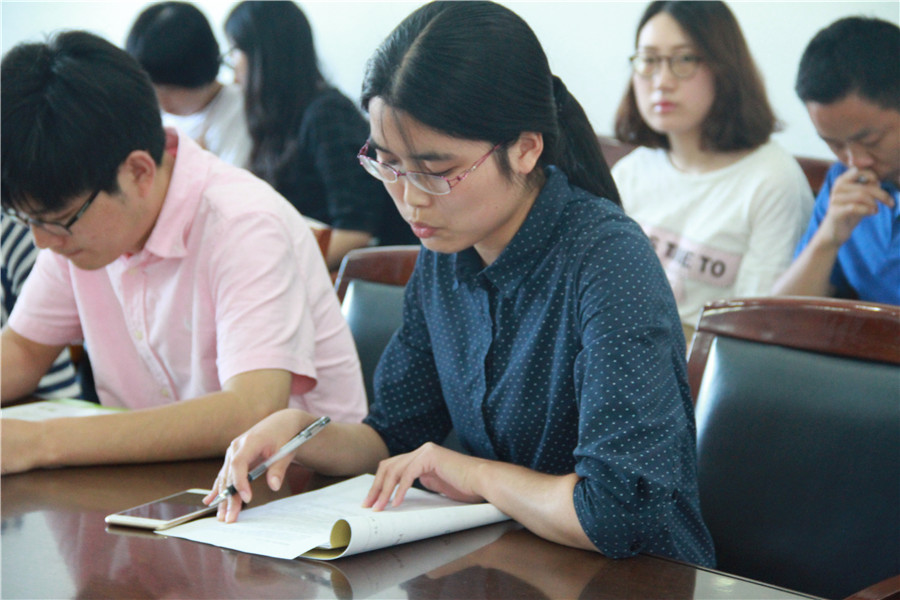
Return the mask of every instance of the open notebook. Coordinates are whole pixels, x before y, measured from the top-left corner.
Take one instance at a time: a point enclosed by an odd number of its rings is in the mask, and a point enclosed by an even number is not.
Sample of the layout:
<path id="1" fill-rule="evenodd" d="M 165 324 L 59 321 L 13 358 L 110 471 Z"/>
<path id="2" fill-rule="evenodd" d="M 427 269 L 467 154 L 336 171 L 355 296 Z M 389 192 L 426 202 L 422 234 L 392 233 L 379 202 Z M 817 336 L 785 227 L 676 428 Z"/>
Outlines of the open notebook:
<path id="1" fill-rule="evenodd" d="M 282 499 L 261 506 L 243 510 L 236 523 L 226 524 L 213 518 L 204 518 L 166 530 L 164 535 L 201 542 L 245 552 L 287 559 L 302 557 L 328 560 L 423 539 L 505 520 L 509 518 L 489 503 L 470 504 L 453 501 L 439 495 L 416 489 L 409 490 L 402 505 L 377 512 L 360 506 L 375 478 L 371 475 L 362 475 L 355 478 L 317 490 Z"/>

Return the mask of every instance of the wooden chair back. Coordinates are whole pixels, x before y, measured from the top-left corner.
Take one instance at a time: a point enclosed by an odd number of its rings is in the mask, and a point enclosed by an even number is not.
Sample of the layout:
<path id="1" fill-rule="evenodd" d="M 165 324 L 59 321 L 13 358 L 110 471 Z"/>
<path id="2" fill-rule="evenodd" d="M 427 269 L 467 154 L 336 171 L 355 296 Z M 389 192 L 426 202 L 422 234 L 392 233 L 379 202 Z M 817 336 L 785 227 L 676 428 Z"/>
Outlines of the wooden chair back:
<path id="1" fill-rule="evenodd" d="M 714 540 L 719 570 L 818 596 L 839 599 L 900 573 L 900 307 L 835 299 L 782 297 L 727 300 L 709 304 L 702 313 L 689 356 L 689 375 L 696 402 L 698 479 L 702 512 Z"/>
<path id="2" fill-rule="evenodd" d="M 722 300 L 708 304 L 703 311 L 700 323 L 695 331 L 688 357 L 689 381 L 695 402 L 707 363 L 711 344 L 718 335 L 821 353 L 900 365 L 900 307 L 880 304 L 829 298 L 799 297 L 775 297 Z"/>
<path id="3" fill-rule="evenodd" d="M 402 322 L 405 286 L 413 271 L 420 246 L 385 246 L 351 250 L 343 259 L 335 284 L 336 291 L 341 302 L 341 311 L 352 333 L 359 357 L 368 399 L 371 403 L 374 396 L 374 374 L 383 351 Z"/>
<path id="4" fill-rule="evenodd" d="M 408 246 L 381 246 L 350 250 L 342 262 L 335 281 L 335 289 L 339 299 L 342 303 L 350 281 L 356 279 L 362 279 L 367 281 L 399 286 L 405 286 L 414 269 L 420 246 L 416 245 Z"/>
<path id="5" fill-rule="evenodd" d="M 327 257 L 327 254 L 330 244 L 332 229 L 329 225 L 314 219 L 307 217 L 303 217 L 309 226 L 318 244 L 323 257 L 323 258 Z"/>

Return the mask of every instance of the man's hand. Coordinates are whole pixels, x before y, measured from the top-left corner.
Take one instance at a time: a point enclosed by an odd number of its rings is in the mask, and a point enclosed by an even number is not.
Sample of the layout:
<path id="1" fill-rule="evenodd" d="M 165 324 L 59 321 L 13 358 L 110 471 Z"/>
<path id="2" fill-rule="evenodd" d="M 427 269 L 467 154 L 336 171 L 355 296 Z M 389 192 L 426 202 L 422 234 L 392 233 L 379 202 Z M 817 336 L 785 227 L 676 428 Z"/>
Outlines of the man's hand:
<path id="1" fill-rule="evenodd" d="M 836 179 L 832 188 L 827 211 L 818 228 L 806 246 L 776 283 L 772 291 L 773 295 L 830 296 L 836 292 L 830 278 L 839 251 L 863 218 L 876 214 L 880 203 L 893 208 L 894 199 L 880 187 L 880 182 L 872 170 L 861 170 L 851 167 Z"/>
<path id="2" fill-rule="evenodd" d="M 855 228 L 863 218 L 877 213 L 879 203 L 893 208 L 894 202 L 890 194 L 881 188 L 878 178 L 873 171 L 850 168 L 835 180 L 831 193 L 828 210 L 820 226 L 823 235 L 838 248 L 847 241 Z"/>

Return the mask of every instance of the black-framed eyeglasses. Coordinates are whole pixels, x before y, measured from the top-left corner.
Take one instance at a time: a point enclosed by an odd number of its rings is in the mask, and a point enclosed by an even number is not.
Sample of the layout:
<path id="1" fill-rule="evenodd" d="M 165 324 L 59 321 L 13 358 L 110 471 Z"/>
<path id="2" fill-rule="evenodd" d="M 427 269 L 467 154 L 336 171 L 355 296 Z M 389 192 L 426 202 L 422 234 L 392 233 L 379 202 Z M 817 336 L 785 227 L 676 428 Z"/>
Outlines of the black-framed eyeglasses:
<path id="1" fill-rule="evenodd" d="M 493 153 L 504 144 L 497 144 L 469 168 L 456 177 L 449 179 L 441 175 L 412 171 L 403 172 L 373 158 L 368 156 L 369 146 L 369 140 L 358 152 L 358 159 L 362 167 L 375 178 L 386 183 L 394 183 L 401 177 L 405 176 L 416 187 L 432 195 L 446 195 L 450 193 L 452 188 L 462 181 L 479 167 Z"/>
<path id="2" fill-rule="evenodd" d="M 102 190 L 97 188 L 87 199 L 75 214 L 64 223 L 53 221 L 46 221 L 33 217 L 25 215 L 13 208 L 3 207 L 3 211 L 8 217 L 21 224 L 30 227 L 32 226 L 40 228 L 54 235 L 61 236 L 72 236 L 71 227 L 83 216 Z"/>
<path id="3" fill-rule="evenodd" d="M 663 63 L 667 63 L 670 71 L 676 78 L 685 79 L 692 77 L 703 60 L 701 56 L 691 52 L 684 52 L 667 56 L 652 54 L 644 54 L 638 53 L 628 58 L 635 74 L 645 78 L 649 78 L 658 72 Z"/>

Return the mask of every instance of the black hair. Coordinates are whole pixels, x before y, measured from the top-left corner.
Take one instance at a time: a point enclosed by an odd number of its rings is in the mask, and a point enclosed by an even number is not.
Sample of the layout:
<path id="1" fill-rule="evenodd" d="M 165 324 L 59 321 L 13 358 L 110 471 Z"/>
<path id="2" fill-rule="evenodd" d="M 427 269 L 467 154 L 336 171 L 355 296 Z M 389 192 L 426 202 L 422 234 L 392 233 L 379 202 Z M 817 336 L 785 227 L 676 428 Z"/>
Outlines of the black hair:
<path id="1" fill-rule="evenodd" d="M 545 146 L 538 165 L 555 165 L 565 172 L 573 184 L 620 204 L 619 195 L 601 151 L 596 135 L 581 106 L 558 77 L 552 76 L 547 58 L 537 38 L 525 21 L 507 8 L 493 2 L 475 1 L 464 2 L 436 1 L 419 8 L 400 23 L 369 59 L 362 88 L 362 107 L 367 110 L 370 101 L 377 96 L 393 109 L 402 111 L 429 127 L 455 137 L 507 145 L 518 139 L 521 133 L 530 131 L 542 133 Z M 501 170 L 509 177 L 510 172 L 505 153 L 496 153 Z"/>
<path id="2" fill-rule="evenodd" d="M 701 128 L 701 146 L 705 149 L 722 152 L 757 148 L 767 141 L 777 126 L 775 115 L 768 101 L 764 85 L 736 18 L 724 2 L 709 0 L 662 0 L 649 3 L 640 20 L 636 34 L 636 45 L 641 31 L 649 20 L 662 12 L 670 15 L 690 39 L 714 78 L 715 97 Z M 639 112 L 633 85 L 630 81 L 617 110 L 615 121 L 616 138 L 623 142 L 655 148 L 670 148 L 667 135 L 651 129 Z"/>
<path id="3" fill-rule="evenodd" d="M 165 147 L 165 135 L 155 94 L 148 76 L 129 54 L 104 39 L 84 31 L 70 31 L 57 34 L 45 43 L 23 43 L 10 50 L 0 62 L 0 152 L 2 167 L 2 204 L 36 214 L 61 210 L 76 196 L 96 190 L 116 192 L 118 168 L 133 150 L 146 150 L 160 165 Z"/>
<path id="4" fill-rule="evenodd" d="M 319 69 L 310 25 L 305 15 L 294 2 L 260 1 L 245 1 L 237 5 L 228 16 L 225 25 L 226 34 L 239 50 L 244 53 L 248 62 L 248 71 L 244 97 L 248 128 L 253 144 L 250 160 L 250 170 L 277 188 L 285 170 L 295 168 L 298 149 L 298 132 L 305 111 L 315 97 L 328 87 Z"/>
<path id="5" fill-rule="evenodd" d="M 162 84 L 194 89 L 207 85 L 215 81 L 220 67 L 220 53 L 218 44 L 208 20 L 198 8 L 189 3 L 170 1 L 151 5 L 138 16 L 128 35 L 125 46 L 128 53 L 135 57 L 148 74 L 153 84 Z"/>
<path id="6" fill-rule="evenodd" d="M 875 18 L 857 17 L 848 17 L 839 20 L 817 33 L 805 49 L 800 62 L 795 87 L 796 92 L 802 101 L 829 104 L 841 100 L 852 93 L 885 109 L 900 110 L 900 27 L 893 23 Z"/>

